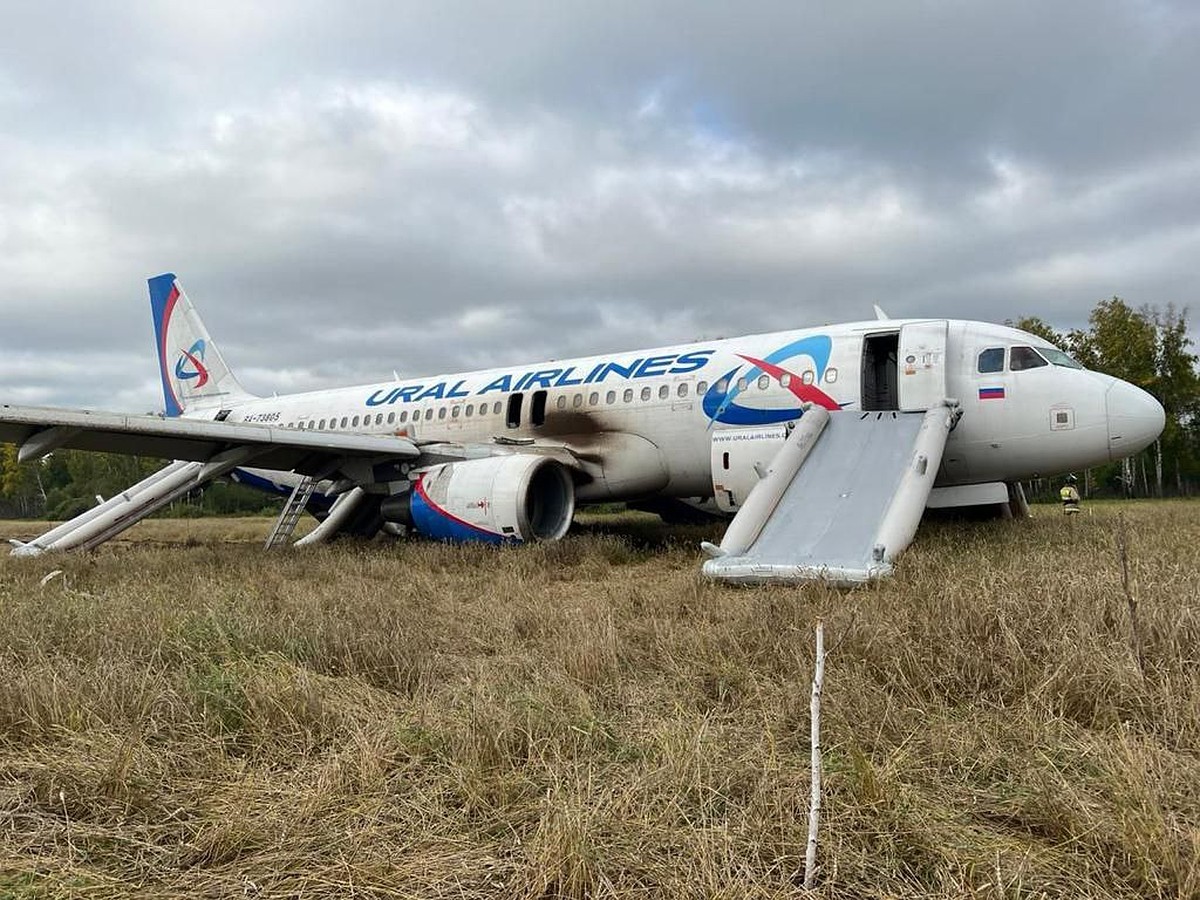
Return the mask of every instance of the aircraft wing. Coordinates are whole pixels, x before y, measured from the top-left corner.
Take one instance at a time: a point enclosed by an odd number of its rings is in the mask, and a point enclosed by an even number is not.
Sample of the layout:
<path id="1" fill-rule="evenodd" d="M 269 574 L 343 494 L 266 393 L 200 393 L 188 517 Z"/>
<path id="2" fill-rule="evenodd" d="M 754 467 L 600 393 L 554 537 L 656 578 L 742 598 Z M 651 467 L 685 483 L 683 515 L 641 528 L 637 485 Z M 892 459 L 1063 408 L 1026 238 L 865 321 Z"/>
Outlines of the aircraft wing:
<path id="1" fill-rule="evenodd" d="M 256 467 L 315 474 L 325 471 L 331 462 L 348 458 L 416 458 L 421 451 L 407 438 L 387 434 L 379 435 L 299 430 L 264 425 L 70 409 L 0 405 L 0 442 L 19 444 L 21 459 L 34 459 L 60 448 L 110 452 L 132 455 L 207 462 L 223 454 L 239 451 L 252 459 Z"/>

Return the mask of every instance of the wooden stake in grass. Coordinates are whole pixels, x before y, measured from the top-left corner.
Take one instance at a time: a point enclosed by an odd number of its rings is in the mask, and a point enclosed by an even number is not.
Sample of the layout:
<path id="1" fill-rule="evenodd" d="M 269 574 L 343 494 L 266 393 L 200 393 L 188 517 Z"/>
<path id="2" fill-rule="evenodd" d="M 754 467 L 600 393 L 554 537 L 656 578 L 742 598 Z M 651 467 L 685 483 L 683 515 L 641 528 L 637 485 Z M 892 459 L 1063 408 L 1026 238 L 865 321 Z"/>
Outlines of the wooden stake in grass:
<path id="1" fill-rule="evenodd" d="M 1115 530 L 1115 536 L 1121 571 L 1122 585 L 1130 616 L 1131 637 L 1134 655 L 1142 678 L 1145 679 L 1146 669 L 1137 611 L 1137 601 L 1131 586 L 1129 572 L 1126 524 L 1124 515 L 1118 515 Z"/>
<path id="2" fill-rule="evenodd" d="M 819 620 L 816 626 L 816 658 L 810 705 L 811 779 L 810 807 L 803 888 L 807 890 L 815 887 L 817 871 L 816 857 L 817 853 L 822 765 L 820 747 L 820 701 L 823 683 L 825 659 L 823 622 Z"/>

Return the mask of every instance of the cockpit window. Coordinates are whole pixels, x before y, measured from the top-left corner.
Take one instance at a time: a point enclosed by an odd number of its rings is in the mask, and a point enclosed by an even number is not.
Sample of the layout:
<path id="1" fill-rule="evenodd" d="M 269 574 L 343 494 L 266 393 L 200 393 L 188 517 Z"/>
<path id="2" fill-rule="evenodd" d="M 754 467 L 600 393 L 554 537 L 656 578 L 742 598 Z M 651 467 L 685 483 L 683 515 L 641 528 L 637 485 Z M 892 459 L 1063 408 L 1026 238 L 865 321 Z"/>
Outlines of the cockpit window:
<path id="1" fill-rule="evenodd" d="M 1005 352 L 1003 348 L 991 348 L 983 350 L 979 355 L 978 360 L 978 373 L 986 373 L 1001 372 L 1004 368 L 1004 354 Z"/>
<path id="2" fill-rule="evenodd" d="M 1070 368 L 1078 369 L 1082 369 L 1085 367 L 1064 352 L 1056 348 L 1040 347 L 1037 351 L 1054 365 Z"/>
<path id="3" fill-rule="evenodd" d="M 1049 365 L 1041 355 L 1031 347 L 1025 346 L 1014 346 L 1010 352 L 1010 369 L 1015 372 Z"/>

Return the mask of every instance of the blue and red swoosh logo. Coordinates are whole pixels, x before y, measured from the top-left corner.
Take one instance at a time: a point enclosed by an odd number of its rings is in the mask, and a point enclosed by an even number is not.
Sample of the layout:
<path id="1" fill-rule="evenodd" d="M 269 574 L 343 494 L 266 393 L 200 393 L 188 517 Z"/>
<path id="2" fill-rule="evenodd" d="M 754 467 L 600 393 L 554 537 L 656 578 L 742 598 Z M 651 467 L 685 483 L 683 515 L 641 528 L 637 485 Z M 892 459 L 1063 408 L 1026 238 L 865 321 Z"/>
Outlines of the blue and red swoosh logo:
<path id="1" fill-rule="evenodd" d="M 817 335 L 800 339 L 774 351 L 762 359 L 740 354 L 738 355 L 752 367 L 740 377 L 745 385 L 749 385 L 765 374 L 782 384 L 786 375 L 786 388 L 801 404 L 812 403 L 830 410 L 838 410 L 843 405 L 814 385 L 824 377 L 832 350 L 832 339 L 826 335 Z M 735 402 L 744 389 L 737 387 L 741 366 L 733 368 L 709 388 L 702 401 L 702 406 L 711 424 L 718 422 L 729 425 L 765 425 L 794 420 L 802 414 L 802 407 L 768 409 L 751 407 Z M 785 368 L 781 364 L 791 359 L 807 355 L 813 362 L 814 384 L 804 384 L 801 376 Z"/>
<path id="2" fill-rule="evenodd" d="M 174 373 L 177 379 L 184 381 L 190 381 L 195 380 L 194 388 L 198 389 L 204 386 L 209 380 L 209 373 L 203 362 L 207 345 L 204 339 L 199 339 L 187 350 L 182 351 L 176 363 Z"/>

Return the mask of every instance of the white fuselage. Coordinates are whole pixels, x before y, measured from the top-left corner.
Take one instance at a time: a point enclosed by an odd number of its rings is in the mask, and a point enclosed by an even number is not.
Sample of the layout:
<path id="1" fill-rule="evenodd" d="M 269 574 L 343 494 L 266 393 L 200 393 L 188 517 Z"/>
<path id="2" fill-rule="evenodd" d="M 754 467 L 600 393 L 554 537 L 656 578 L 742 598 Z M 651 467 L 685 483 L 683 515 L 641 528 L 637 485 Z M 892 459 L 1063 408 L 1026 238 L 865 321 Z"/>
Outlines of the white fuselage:
<path id="1" fill-rule="evenodd" d="M 954 320 L 881 320 L 750 336 L 465 373 L 439 375 L 240 402 L 223 409 L 190 410 L 186 415 L 310 430 L 403 433 L 423 443 L 484 444 L 502 440 L 564 446 L 595 463 L 594 480 L 578 489 L 580 501 L 651 496 L 700 497 L 712 495 L 711 434 L 714 429 L 767 425 L 796 419 L 808 401 L 851 415 L 884 408 L 916 412 L 950 398 L 959 401 L 963 414 L 946 447 L 937 485 L 1016 480 L 1100 464 L 1132 454 L 1154 440 L 1162 428 L 1163 409 L 1148 393 L 1117 379 L 1077 367 L 1041 339 L 1005 326 Z"/>

